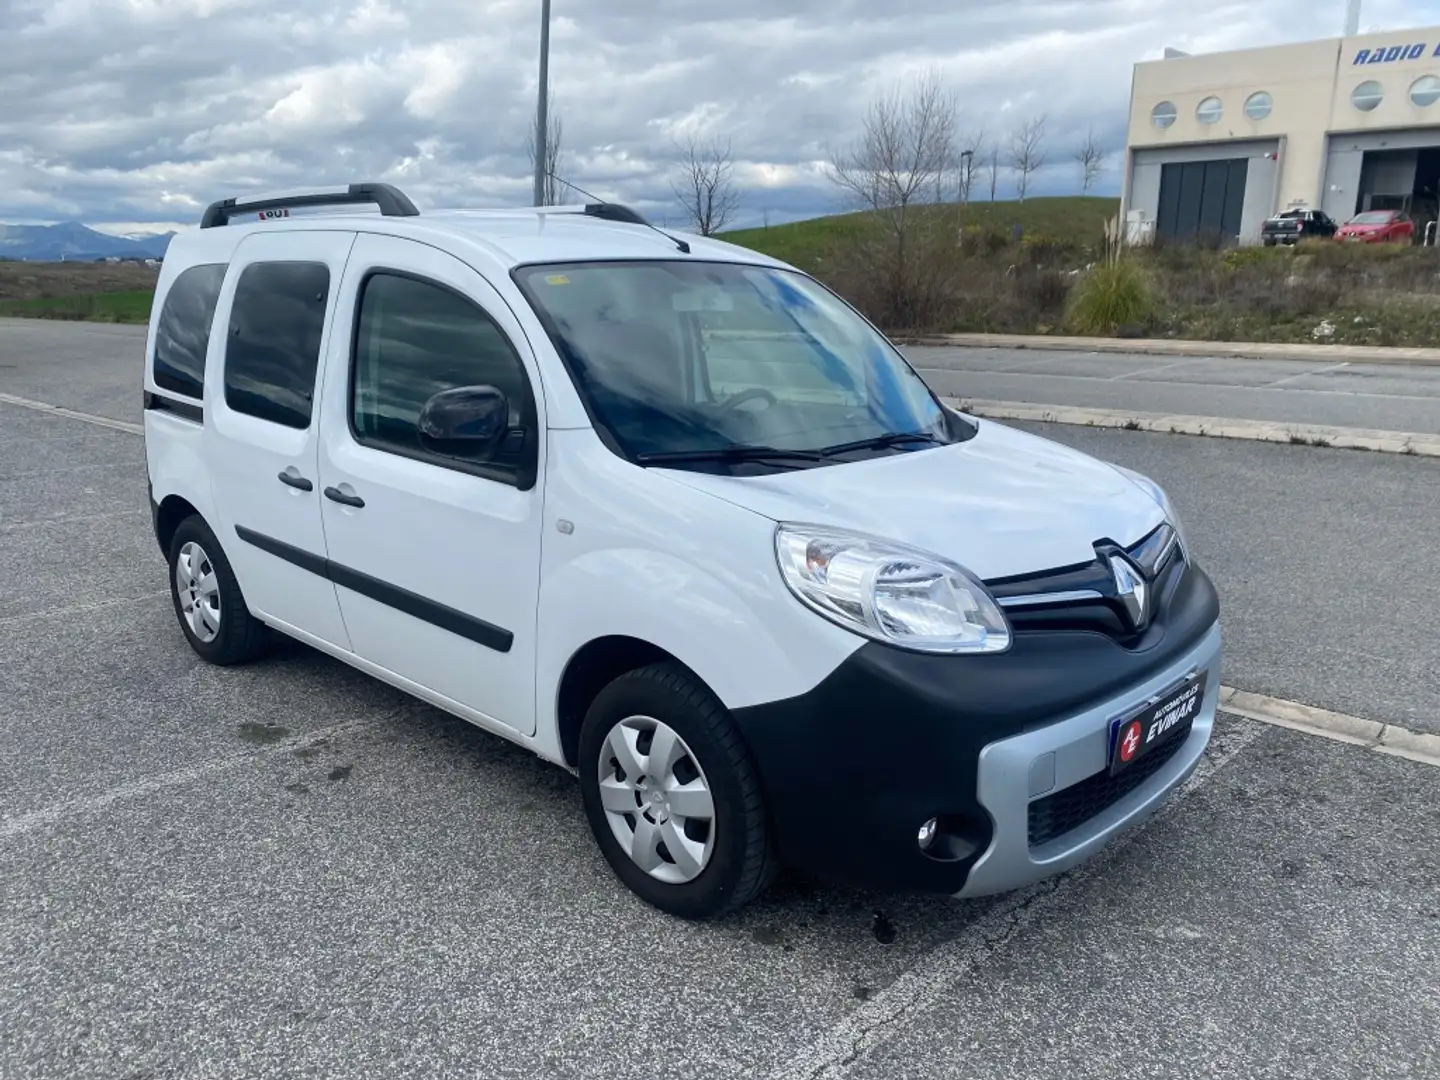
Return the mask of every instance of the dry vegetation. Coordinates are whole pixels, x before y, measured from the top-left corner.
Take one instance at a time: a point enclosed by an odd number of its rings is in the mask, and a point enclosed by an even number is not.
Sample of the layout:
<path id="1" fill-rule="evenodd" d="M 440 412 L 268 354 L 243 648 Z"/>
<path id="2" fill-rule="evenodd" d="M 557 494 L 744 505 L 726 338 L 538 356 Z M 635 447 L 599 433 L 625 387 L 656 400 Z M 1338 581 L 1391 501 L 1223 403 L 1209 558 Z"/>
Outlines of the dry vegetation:
<path id="1" fill-rule="evenodd" d="M 0 300 L 33 300 L 72 297 L 93 294 L 153 290 L 158 277 L 158 271 L 136 263 L 90 263 L 68 262 L 47 263 L 0 261 Z"/>
<path id="2" fill-rule="evenodd" d="M 886 228 L 854 226 L 815 253 L 806 266 L 886 329 L 896 333 L 974 331 L 1031 334 L 1064 333 L 1274 342 L 1326 341 L 1357 344 L 1423 346 L 1440 344 L 1440 249 L 1312 241 L 1295 249 L 1251 247 L 1224 250 L 1166 245 L 1108 253 L 1103 233 L 1086 242 L 1033 231 L 1016 241 L 1010 232 L 989 226 L 966 226 L 960 209 L 944 208 L 919 217 L 925 225 L 908 236 L 904 253 L 886 243 Z"/>
<path id="3" fill-rule="evenodd" d="M 113 323 L 143 323 L 148 321 L 159 271 L 140 264 L 129 263 L 29 262 L 0 261 L 0 316 L 12 316 Z"/>

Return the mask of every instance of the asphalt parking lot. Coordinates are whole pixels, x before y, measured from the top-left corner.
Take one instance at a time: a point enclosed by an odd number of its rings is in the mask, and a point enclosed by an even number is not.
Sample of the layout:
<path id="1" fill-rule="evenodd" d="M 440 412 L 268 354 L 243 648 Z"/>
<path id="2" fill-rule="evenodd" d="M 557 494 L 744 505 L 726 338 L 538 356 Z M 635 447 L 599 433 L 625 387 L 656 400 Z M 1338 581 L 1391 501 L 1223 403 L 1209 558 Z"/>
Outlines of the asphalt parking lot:
<path id="1" fill-rule="evenodd" d="M 590 1077 L 601 1075 L 688 1077 L 1432 1077 L 1440 1073 L 1440 830 L 1440 768 L 1224 716 L 1202 771 L 1158 817 L 1079 871 L 1020 894 L 974 903 L 847 891 L 787 876 L 753 908 L 717 924 L 685 925 L 646 908 L 616 884 L 589 839 L 573 779 L 527 754 L 298 645 L 246 669 L 214 670 L 194 658 L 176 627 L 146 509 L 143 449 L 138 436 L 0 402 L 0 1077 Z M 1426 730 L 1440 730 L 1433 613 L 1440 609 L 1440 569 L 1433 556 L 1440 463 L 1347 451 L 1056 427 L 1043 433 L 1150 473 L 1172 490 L 1225 602 L 1228 684 Z M 132 330 L 0 326 L 0 392 L 138 420 L 138 352 Z"/>

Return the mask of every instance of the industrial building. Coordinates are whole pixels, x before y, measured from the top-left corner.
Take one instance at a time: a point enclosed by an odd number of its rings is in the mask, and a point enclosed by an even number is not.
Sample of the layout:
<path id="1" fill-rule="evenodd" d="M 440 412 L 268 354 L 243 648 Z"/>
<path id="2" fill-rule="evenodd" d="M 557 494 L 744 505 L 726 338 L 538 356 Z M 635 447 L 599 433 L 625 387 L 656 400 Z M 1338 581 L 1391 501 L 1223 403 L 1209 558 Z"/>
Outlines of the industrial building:
<path id="1" fill-rule="evenodd" d="M 1320 209 L 1341 223 L 1366 210 L 1405 210 L 1416 220 L 1417 243 L 1432 239 L 1440 183 L 1440 26 L 1380 34 L 1348 34 L 1336 38 L 1194 56 L 1168 50 L 1164 59 L 1135 64 L 1121 204 L 1129 238 L 1136 243 L 1155 237 L 1184 239 L 1207 235 L 1225 242 L 1255 243 L 1265 217 L 1288 208 Z"/>

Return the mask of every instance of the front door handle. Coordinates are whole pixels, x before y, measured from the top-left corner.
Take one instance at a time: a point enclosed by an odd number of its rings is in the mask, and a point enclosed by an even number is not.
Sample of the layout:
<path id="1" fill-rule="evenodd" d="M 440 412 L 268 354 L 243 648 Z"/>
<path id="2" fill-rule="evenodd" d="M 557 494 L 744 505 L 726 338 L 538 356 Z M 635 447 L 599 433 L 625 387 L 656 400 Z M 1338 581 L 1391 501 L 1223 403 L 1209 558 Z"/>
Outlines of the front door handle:
<path id="1" fill-rule="evenodd" d="M 365 506 L 364 500 L 358 496 L 346 494 L 335 487 L 331 486 L 324 489 L 325 496 L 333 501 L 348 506 L 360 508 Z"/>
<path id="2" fill-rule="evenodd" d="M 278 479 L 283 483 L 294 488 L 307 492 L 313 490 L 313 485 L 311 481 L 295 473 L 283 471 L 278 474 Z"/>

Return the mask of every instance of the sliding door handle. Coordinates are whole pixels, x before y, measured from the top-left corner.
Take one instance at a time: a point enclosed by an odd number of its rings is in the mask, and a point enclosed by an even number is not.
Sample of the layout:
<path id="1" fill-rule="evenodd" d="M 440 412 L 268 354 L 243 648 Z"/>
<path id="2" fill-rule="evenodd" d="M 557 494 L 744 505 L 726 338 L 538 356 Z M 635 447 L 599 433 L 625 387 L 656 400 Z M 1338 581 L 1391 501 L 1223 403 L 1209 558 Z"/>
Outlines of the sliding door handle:
<path id="1" fill-rule="evenodd" d="M 278 474 L 278 478 L 282 483 L 302 491 L 308 492 L 314 489 L 312 482 L 297 473 L 287 471 L 283 471 Z"/>
<path id="2" fill-rule="evenodd" d="M 345 493 L 335 487 L 331 486 L 324 489 L 324 495 L 331 500 L 344 505 L 361 509 L 365 504 L 363 499 L 356 495 Z"/>

